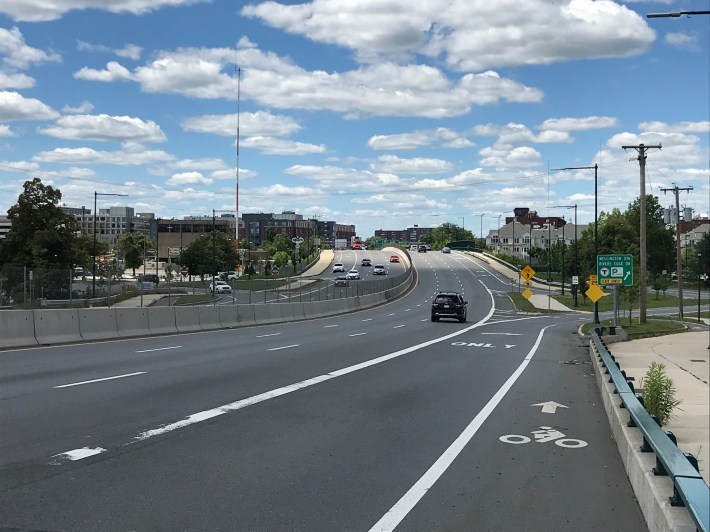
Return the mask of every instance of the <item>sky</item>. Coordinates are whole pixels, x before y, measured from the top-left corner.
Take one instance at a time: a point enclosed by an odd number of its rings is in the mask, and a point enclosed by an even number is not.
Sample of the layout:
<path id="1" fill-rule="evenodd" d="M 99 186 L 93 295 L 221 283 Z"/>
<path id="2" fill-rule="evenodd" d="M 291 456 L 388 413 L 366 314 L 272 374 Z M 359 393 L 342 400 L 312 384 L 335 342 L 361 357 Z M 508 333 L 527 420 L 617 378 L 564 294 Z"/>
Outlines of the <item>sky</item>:
<path id="1" fill-rule="evenodd" d="M 510 0 L 345 0 L 283 1 L 187 0 L 1 0 L 0 5 L 0 213 L 15 204 L 25 181 L 37 177 L 62 191 L 64 205 L 93 208 L 94 194 L 129 194 L 125 197 L 98 196 L 98 208 L 124 204 L 163 218 L 235 213 L 239 183 L 238 213 L 295 211 L 307 217 L 354 225 L 364 239 L 376 231 L 453 223 L 486 235 L 517 207 L 528 207 L 541 215 L 573 217 L 575 203 L 580 225 L 594 221 L 594 170 L 556 170 L 598 165 L 598 211 L 624 210 L 639 197 L 641 186 L 638 152 L 621 146 L 662 145 L 647 151 L 645 193 L 657 195 L 665 208 L 674 204 L 674 195 L 661 189 L 693 187 L 680 195 L 680 204 L 705 217 L 710 209 L 710 15 L 647 19 L 647 13 L 708 10 L 708 1 Z"/>

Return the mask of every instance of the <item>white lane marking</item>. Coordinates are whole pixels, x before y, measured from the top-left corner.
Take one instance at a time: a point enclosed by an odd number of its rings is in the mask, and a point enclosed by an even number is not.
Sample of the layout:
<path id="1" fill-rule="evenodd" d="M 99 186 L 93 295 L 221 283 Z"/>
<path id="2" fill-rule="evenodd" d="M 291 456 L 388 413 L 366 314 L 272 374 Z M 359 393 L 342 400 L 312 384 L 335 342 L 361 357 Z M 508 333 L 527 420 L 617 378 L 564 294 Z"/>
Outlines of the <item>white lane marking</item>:
<path id="1" fill-rule="evenodd" d="M 406 326 L 403 324 L 402 325 L 398 325 L 393 327 L 394 329 L 404 327 Z"/>
<path id="2" fill-rule="evenodd" d="M 279 350 L 296 347 L 300 346 L 300 344 L 294 344 L 292 345 L 284 346 L 273 348 L 268 349 L 268 351 L 274 351 Z"/>
<path id="3" fill-rule="evenodd" d="M 363 335 L 364 335 L 368 334 L 365 332 L 361 332 L 363 333 L 359 333 L 351 334 L 348 336 L 353 337 Z"/>
<path id="4" fill-rule="evenodd" d="M 74 461 L 96 455 L 106 451 L 106 449 L 100 447 L 94 448 L 84 447 L 86 448 L 76 449 L 59 454 L 53 455 L 49 463 L 51 465 L 60 465 L 67 461 Z"/>
<path id="5" fill-rule="evenodd" d="M 468 327 L 438 338 L 431 340 L 351 366 L 289 385 L 254 396 L 223 405 L 213 409 L 196 413 L 181 420 L 156 429 L 147 430 L 137 435 L 133 440 L 140 441 L 178 429 L 236 410 L 273 398 L 293 392 L 325 381 L 370 367 L 450 339 L 484 325 L 493 314 L 495 310 L 495 303 L 492 292 L 486 288 L 491 299 L 491 308 L 486 316 L 480 321 Z"/>
<path id="6" fill-rule="evenodd" d="M 336 324 L 332 324 L 334 325 L 327 325 L 322 328 L 330 328 L 337 327 L 340 325 Z"/>
<path id="7" fill-rule="evenodd" d="M 256 338 L 260 338 L 276 336 L 281 334 L 283 333 L 278 332 L 277 333 L 273 333 L 260 335 L 257 335 Z"/>
<path id="8" fill-rule="evenodd" d="M 389 316 L 393 316 L 397 313 L 391 313 L 389 314 L 387 315 Z"/>
<path id="9" fill-rule="evenodd" d="M 405 310 L 405 312 L 409 312 L 413 309 L 409 308 Z"/>
<path id="10" fill-rule="evenodd" d="M 423 320 L 419 320 L 422 322 L 430 321 L 427 319 L 421 319 Z"/>
<path id="11" fill-rule="evenodd" d="M 144 374 L 147 372 L 138 372 L 127 374 L 97 379 L 79 382 L 61 385 L 55 386 L 52 388 L 63 388 L 77 386 L 85 384 L 111 380 L 133 376 L 138 375 Z"/>
<path id="12" fill-rule="evenodd" d="M 370 532 L 393 531 L 426 493 L 444 473 L 457 457 L 476 433 L 527 367 L 538 348 L 546 329 L 555 325 L 550 325 L 541 329 L 536 341 L 527 355 L 520 365 L 463 431 L 429 469 L 374 526 L 370 530 Z"/>
<path id="13" fill-rule="evenodd" d="M 171 347 L 166 347 L 150 349 L 134 351 L 137 353 L 142 353 L 158 351 L 176 349 L 183 347 L 181 346 L 169 346 Z"/>
<path id="14" fill-rule="evenodd" d="M 523 334 L 521 333 L 511 333 L 491 332 L 484 332 L 480 334 L 489 335 L 496 335 L 515 336 L 519 336 Z"/>
<path id="15" fill-rule="evenodd" d="M 372 321 L 372 318 L 368 318 L 366 319 L 361 320 L 364 322 L 371 321 Z"/>

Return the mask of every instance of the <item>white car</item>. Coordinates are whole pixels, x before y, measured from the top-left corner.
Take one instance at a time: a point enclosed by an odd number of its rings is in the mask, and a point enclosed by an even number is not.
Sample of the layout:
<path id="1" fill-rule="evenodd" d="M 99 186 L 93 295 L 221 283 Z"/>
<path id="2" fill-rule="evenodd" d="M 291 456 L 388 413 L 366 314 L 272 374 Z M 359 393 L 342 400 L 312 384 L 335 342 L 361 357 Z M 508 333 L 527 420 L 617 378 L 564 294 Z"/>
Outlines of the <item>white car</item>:
<path id="1" fill-rule="evenodd" d="M 344 265 L 341 263 L 335 263 L 333 266 L 332 272 L 335 273 L 340 272 L 344 272 L 346 271 Z"/>
<path id="2" fill-rule="evenodd" d="M 233 292 L 231 286 L 224 281 L 214 281 L 214 284 L 210 284 L 210 292 L 213 292 L 215 294 L 222 294 L 226 293 L 228 294 Z"/>
<path id="3" fill-rule="evenodd" d="M 360 276 L 358 270 L 354 269 L 352 269 L 346 273 L 346 279 L 351 280 L 356 280 L 360 279 Z"/>
<path id="4" fill-rule="evenodd" d="M 233 280 L 238 280 L 239 278 L 239 274 L 236 272 L 233 271 L 228 273 L 227 278 L 228 281 Z"/>
<path id="5" fill-rule="evenodd" d="M 387 275 L 387 271 L 384 265 L 380 264 L 378 264 L 374 266 L 373 271 L 373 275 Z"/>

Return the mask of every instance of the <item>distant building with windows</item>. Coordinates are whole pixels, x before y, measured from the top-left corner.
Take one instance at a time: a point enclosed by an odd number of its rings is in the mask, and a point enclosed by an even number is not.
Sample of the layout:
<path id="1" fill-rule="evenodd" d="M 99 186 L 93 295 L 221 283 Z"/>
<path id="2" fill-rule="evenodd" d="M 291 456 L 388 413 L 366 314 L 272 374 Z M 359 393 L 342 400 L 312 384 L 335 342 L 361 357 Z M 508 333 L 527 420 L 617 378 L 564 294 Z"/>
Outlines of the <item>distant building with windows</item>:
<path id="1" fill-rule="evenodd" d="M 420 227 L 416 225 L 413 226 L 403 230 L 387 230 L 379 229 L 375 231 L 375 238 L 392 241 L 405 242 L 419 242 L 423 236 L 432 232 L 434 228 Z"/>

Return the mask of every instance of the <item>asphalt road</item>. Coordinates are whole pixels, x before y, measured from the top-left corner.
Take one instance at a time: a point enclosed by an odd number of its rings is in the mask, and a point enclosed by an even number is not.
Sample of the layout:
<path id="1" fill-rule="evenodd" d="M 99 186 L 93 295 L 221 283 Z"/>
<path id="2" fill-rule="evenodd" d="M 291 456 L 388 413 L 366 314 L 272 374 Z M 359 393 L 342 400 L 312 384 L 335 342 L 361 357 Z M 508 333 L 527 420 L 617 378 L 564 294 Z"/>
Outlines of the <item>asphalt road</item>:
<path id="1" fill-rule="evenodd" d="M 466 255 L 426 253 L 412 256 L 420 279 L 413 291 L 395 302 L 357 313 L 303 322 L 192 334 L 1 352 L 0 362 L 0 527 L 42 530 L 542 530 L 646 530 L 609 429 L 585 346 L 575 333 L 581 319 L 577 314 L 517 315 L 505 293 L 509 282 Z M 468 300 L 468 323 L 430 321 L 429 304 L 438 290 L 457 290 Z"/>

